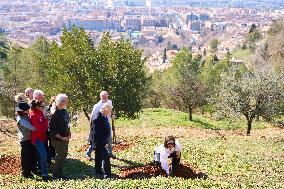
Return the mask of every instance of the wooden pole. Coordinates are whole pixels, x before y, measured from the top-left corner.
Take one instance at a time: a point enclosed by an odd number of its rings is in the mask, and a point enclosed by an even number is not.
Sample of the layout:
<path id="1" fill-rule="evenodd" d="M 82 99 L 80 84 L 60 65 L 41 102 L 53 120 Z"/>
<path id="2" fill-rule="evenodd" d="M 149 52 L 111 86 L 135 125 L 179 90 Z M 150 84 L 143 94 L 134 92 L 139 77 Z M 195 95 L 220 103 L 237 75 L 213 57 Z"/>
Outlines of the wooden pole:
<path id="1" fill-rule="evenodd" d="M 115 127 L 114 121 L 115 123 L 114 119 L 115 121 L 115 116 L 114 115 L 110 118 L 112 118 L 112 131 L 113 133 L 112 142 L 115 143 L 117 142 L 116 138 Z"/>

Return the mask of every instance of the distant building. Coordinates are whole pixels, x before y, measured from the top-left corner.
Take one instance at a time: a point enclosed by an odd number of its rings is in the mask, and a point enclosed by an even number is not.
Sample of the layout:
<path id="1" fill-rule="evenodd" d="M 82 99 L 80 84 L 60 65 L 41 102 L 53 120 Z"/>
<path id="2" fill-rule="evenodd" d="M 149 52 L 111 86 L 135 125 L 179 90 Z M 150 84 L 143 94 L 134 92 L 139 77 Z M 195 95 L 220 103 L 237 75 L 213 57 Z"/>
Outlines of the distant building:
<path id="1" fill-rule="evenodd" d="M 101 19 L 81 19 L 69 20 L 67 24 L 67 27 L 70 29 L 74 24 L 77 27 L 82 27 L 86 30 L 104 31 L 111 25 L 108 20 L 103 18 Z"/>
<path id="2" fill-rule="evenodd" d="M 111 30 L 115 27 L 113 27 L 113 22 L 112 18 L 107 18 L 105 24 L 106 22 L 106 28 L 105 26 L 106 30 Z"/>
<path id="3" fill-rule="evenodd" d="M 141 29 L 141 20 L 140 16 L 128 16 L 126 17 L 125 18 L 125 29 L 128 30 L 135 30 L 140 31 Z"/>
<path id="4" fill-rule="evenodd" d="M 158 20 L 156 24 L 157 27 L 168 27 L 169 25 L 166 19 L 162 18 L 158 19 Z"/>
<path id="5" fill-rule="evenodd" d="M 152 36 L 141 36 L 141 42 L 144 43 L 157 43 L 158 41 L 158 39 L 156 37 Z"/>
<path id="6" fill-rule="evenodd" d="M 5 33 L 5 29 L 0 27 L 0 33 Z"/>
<path id="7" fill-rule="evenodd" d="M 114 7 L 114 0 L 107 0 L 107 7 L 112 8 Z"/>
<path id="8" fill-rule="evenodd" d="M 124 3 L 125 6 L 144 6 L 145 7 L 147 3 L 147 1 L 150 1 L 148 0 L 144 1 L 146 0 L 125 0 Z"/>
<path id="9" fill-rule="evenodd" d="M 15 22 L 25 22 L 29 21 L 27 17 L 21 16 L 11 16 L 10 19 L 10 21 Z"/>
<path id="10" fill-rule="evenodd" d="M 117 31 L 122 31 L 123 29 L 121 25 L 122 21 L 120 18 L 114 18 L 113 21 L 113 29 Z"/>
<path id="11" fill-rule="evenodd" d="M 209 15 L 205 14 L 200 14 L 199 16 L 199 20 L 203 20 L 204 21 L 209 20 Z"/>
<path id="12" fill-rule="evenodd" d="M 248 26 L 248 24 L 246 23 L 241 23 L 240 26 L 242 28 L 247 28 Z"/>
<path id="13" fill-rule="evenodd" d="M 146 7 L 151 7 L 152 5 L 152 4 L 151 0 L 146 0 Z"/>
<path id="14" fill-rule="evenodd" d="M 197 20 L 201 21 L 205 21 L 209 20 L 209 15 L 205 14 L 199 14 L 201 15 L 190 13 L 192 14 L 190 14 L 186 16 L 186 22 L 187 24 L 191 22 L 197 21 Z"/>
<path id="15" fill-rule="evenodd" d="M 190 30 L 197 31 L 199 31 L 197 32 L 201 31 L 201 25 L 200 21 L 194 21 L 190 23 L 189 22 L 189 26 Z"/>
<path id="16" fill-rule="evenodd" d="M 147 27 L 156 26 L 157 25 L 157 21 L 155 20 L 158 20 L 154 17 L 142 17 L 141 21 L 141 25 Z"/>
<path id="17" fill-rule="evenodd" d="M 195 21 L 199 19 L 199 16 L 192 13 L 186 16 L 186 23 L 189 24 L 187 23 L 191 22 Z"/>

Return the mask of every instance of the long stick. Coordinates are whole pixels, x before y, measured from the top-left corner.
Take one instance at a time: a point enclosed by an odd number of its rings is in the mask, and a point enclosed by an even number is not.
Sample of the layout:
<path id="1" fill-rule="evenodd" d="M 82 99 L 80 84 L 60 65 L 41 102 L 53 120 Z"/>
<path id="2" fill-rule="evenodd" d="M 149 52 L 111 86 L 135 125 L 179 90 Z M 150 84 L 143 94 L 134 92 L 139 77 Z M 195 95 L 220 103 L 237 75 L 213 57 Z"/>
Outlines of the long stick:
<path id="1" fill-rule="evenodd" d="M 112 124 L 113 138 L 113 143 L 116 143 L 116 139 L 115 128 L 114 119 L 112 116 Z"/>

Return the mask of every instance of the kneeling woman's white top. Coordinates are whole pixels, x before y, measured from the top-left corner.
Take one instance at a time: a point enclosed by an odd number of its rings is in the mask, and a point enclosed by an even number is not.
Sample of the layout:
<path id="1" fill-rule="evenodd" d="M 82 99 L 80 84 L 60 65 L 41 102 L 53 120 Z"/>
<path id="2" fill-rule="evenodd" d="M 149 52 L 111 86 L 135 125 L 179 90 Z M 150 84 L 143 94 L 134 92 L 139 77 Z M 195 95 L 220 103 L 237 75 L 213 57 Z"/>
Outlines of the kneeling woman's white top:
<path id="1" fill-rule="evenodd" d="M 156 147 L 154 151 L 155 151 L 155 156 L 158 154 L 159 154 L 159 158 L 155 157 L 155 160 L 155 161 L 159 161 L 161 162 L 161 166 L 166 172 L 168 176 L 169 174 L 169 168 L 167 160 L 171 153 L 172 154 L 174 152 L 181 151 L 182 149 L 182 148 L 178 140 L 175 140 L 175 145 L 171 150 L 167 148 L 164 147 L 164 144 L 159 145 L 161 146 Z"/>

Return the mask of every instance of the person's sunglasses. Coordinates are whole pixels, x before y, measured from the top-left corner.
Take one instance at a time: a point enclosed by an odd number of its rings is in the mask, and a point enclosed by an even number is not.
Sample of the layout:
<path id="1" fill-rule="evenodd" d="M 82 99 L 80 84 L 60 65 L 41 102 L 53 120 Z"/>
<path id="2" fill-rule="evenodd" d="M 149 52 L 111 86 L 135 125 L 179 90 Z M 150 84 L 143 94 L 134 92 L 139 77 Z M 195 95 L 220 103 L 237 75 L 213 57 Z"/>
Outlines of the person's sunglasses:
<path id="1" fill-rule="evenodd" d="M 174 145 L 174 143 L 167 143 L 167 145 Z"/>

